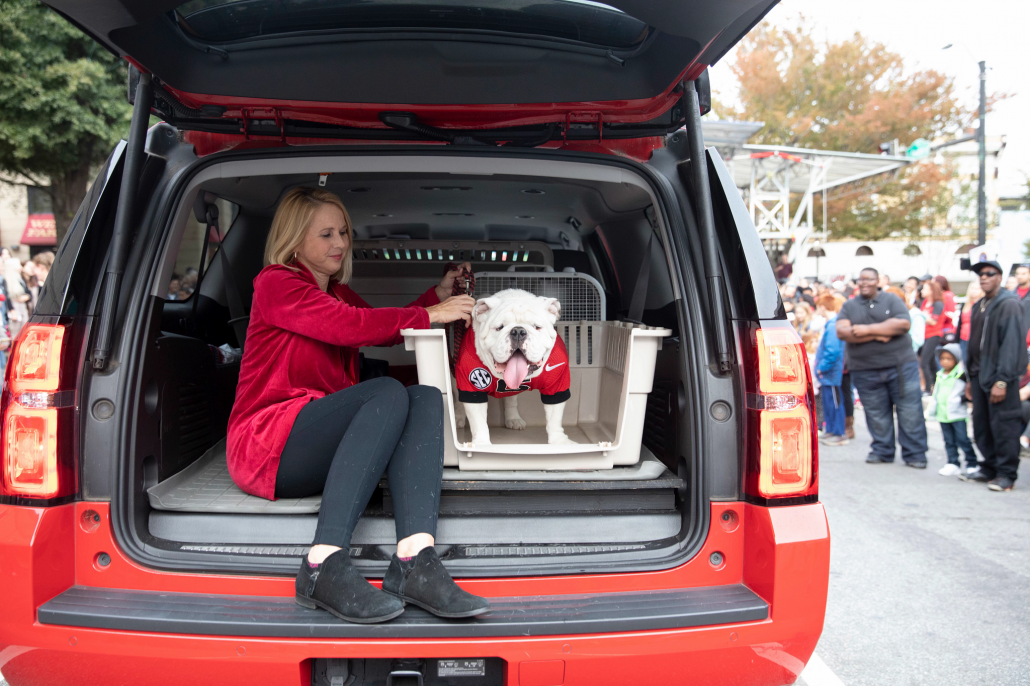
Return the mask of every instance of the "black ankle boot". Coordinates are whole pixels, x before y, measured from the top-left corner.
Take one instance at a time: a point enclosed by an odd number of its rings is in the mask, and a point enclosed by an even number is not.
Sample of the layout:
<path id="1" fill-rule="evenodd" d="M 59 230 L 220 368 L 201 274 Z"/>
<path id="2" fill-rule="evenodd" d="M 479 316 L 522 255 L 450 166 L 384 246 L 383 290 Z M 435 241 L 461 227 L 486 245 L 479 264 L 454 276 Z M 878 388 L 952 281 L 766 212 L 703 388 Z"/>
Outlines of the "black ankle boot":
<path id="1" fill-rule="evenodd" d="M 403 602 L 379 590 L 367 582 L 350 562 L 348 549 L 344 548 L 332 554 L 316 567 L 312 567 L 305 557 L 302 561 L 296 580 L 296 602 L 303 607 L 323 609 L 340 618 L 351 622 L 366 624 L 384 622 L 396 617 L 404 611 Z"/>
<path id="2" fill-rule="evenodd" d="M 383 581 L 383 590 L 405 601 L 416 605 L 438 616 L 446 618 L 462 618 L 473 617 L 489 611 L 489 604 L 486 599 L 470 594 L 458 587 L 444 567 L 433 547 L 423 549 L 414 559 L 404 561 L 394 555 Z"/>

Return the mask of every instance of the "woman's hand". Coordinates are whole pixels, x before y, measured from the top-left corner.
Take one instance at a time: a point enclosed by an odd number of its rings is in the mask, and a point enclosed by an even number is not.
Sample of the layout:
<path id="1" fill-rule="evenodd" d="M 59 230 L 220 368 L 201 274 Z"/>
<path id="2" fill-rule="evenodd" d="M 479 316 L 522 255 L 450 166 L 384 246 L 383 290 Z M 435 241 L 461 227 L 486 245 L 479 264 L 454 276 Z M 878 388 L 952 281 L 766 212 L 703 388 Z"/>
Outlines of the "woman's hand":
<path id="1" fill-rule="evenodd" d="M 471 271 L 472 267 L 470 262 L 464 262 L 455 269 L 447 272 L 436 287 L 436 293 L 442 304 L 447 298 L 451 296 L 455 279 L 459 277 L 463 268 Z"/>
<path id="2" fill-rule="evenodd" d="M 426 308 L 430 318 L 430 323 L 448 323 L 460 320 L 464 321 L 467 329 L 471 321 L 471 313 L 476 301 L 471 296 L 460 295 L 450 297 L 438 304 Z"/>

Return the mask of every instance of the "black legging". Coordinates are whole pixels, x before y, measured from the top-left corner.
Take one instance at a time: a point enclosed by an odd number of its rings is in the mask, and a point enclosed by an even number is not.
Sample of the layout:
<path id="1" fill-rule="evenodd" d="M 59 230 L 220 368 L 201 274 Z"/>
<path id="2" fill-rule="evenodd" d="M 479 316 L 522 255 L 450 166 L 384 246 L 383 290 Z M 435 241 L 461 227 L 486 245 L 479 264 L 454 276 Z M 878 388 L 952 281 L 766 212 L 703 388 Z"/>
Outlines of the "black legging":
<path id="1" fill-rule="evenodd" d="M 298 498 L 323 493 L 313 545 L 322 544 L 348 548 L 356 524 L 385 471 L 394 504 L 397 540 L 419 533 L 427 533 L 435 537 L 443 466 L 443 407 L 441 392 L 433 387 L 417 385 L 406 389 L 396 379 L 384 377 L 363 382 L 309 403 L 298 415 L 281 456 L 276 478 L 275 497 L 280 498 Z"/>
<path id="2" fill-rule="evenodd" d="M 925 390 L 931 393 L 935 384 L 937 370 L 938 370 L 935 354 L 938 347 L 942 342 L 943 338 L 940 336 L 933 336 L 925 339 L 922 349 L 920 361 L 924 376 L 925 384 Z"/>

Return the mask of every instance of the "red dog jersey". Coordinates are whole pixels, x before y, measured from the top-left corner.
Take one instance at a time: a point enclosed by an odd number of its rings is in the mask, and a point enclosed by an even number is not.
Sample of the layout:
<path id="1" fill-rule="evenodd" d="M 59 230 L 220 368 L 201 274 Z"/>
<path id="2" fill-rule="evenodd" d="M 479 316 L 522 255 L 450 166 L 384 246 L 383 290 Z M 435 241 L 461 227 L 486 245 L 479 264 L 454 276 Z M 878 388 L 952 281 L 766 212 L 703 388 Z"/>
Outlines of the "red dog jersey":
<path id="1" fill-rule="evenodd" d="M 486 368 L 476 352 L 474 331 L 469 329 L 464 336 L 455 367 L 459 401 L 467 403 L 486 403 L 488 395 L 498 398 L 507 397 L 529 390 L 540 390 L 543 404 L 558 404 L 567 401 L 571 396 L 570 387 L 571 383 L 567 350 L 561 337 L 557 335 L 555 343 L 541 373 L 532 379 L 524 380 L 518 388 L 512 389 L 507 388 L 504 379 L 496 377 Z"/>

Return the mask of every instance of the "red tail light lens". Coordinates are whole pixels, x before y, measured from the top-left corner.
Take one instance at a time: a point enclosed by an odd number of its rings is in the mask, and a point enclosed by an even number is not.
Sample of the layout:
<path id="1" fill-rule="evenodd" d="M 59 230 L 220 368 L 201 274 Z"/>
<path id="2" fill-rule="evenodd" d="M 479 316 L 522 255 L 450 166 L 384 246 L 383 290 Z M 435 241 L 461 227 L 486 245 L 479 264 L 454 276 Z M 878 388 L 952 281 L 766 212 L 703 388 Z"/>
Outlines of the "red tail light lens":
<path id="1" fill-rule="evenodd" d="M 53 409 L 35 411 L 12 406 L 7 412 L 4 430 L 5 436 L 4 449 L 5 485 L 9 494 L 44 498 L 55 497 L 59 490 L 56 449 L 57 411 Z"/>
<path id="2" fill-rule="evenodd" d="M 806 350 L 796 331 L 788 325 L 767 325 L 755 331 L 755 353 L 758 370 L 748 401 L 750 417 L 758 429 L 749 446 L 748 469 L 745 480 L 745 492 L 752 498 L 768 504 L 799 502 L 798 498 L 813 500 L 817 497 L 817 452 L 814 404 L 810 369 Z"/>
<path id="3" fill-rule="evenodd" d="M 804 405 L 784 412 L 772 410 L 761 411 L 759 492 L 766 497 L 792 496 L 806 491 L 811 481 L 812 445 L 810 412 Z"/>
<path id="4" fill-rule="evenodd" d="M 61 370 L 66 328 L 63 324 L 30 323 L 25 326 L 11 350 L 0 408 L 3 414 L 2 435 L 2 477 L 0 481 L 0 495 L 44 499 L 56 498 L 75 493 L 77 488 L 71 441 L 66 439 L 61 447 L 59 436 L 69 434 L 75 393 L 61 390 Z"/>
<path id="5" fill-rule="evenodd" d="M 806 350 L 799 336 L 793 328 L 775 328 L 771 329 L 757 329 L 756 340 L 758 350 L 759 384 L 759 391 L 766 394 L 789 394 L 804 396 L 807 392 L 810 384 Z"/>
<path id="6" fill-rule="evenodd" d="M 30 324 L 25 326 L 12 352 L 11 359 L 12 374 L 10 376 L 11 389 L 16 393 L 27 391 L 56 391 L 59 385 L 60 361 L 65 329 L 63 325 Z"/>

